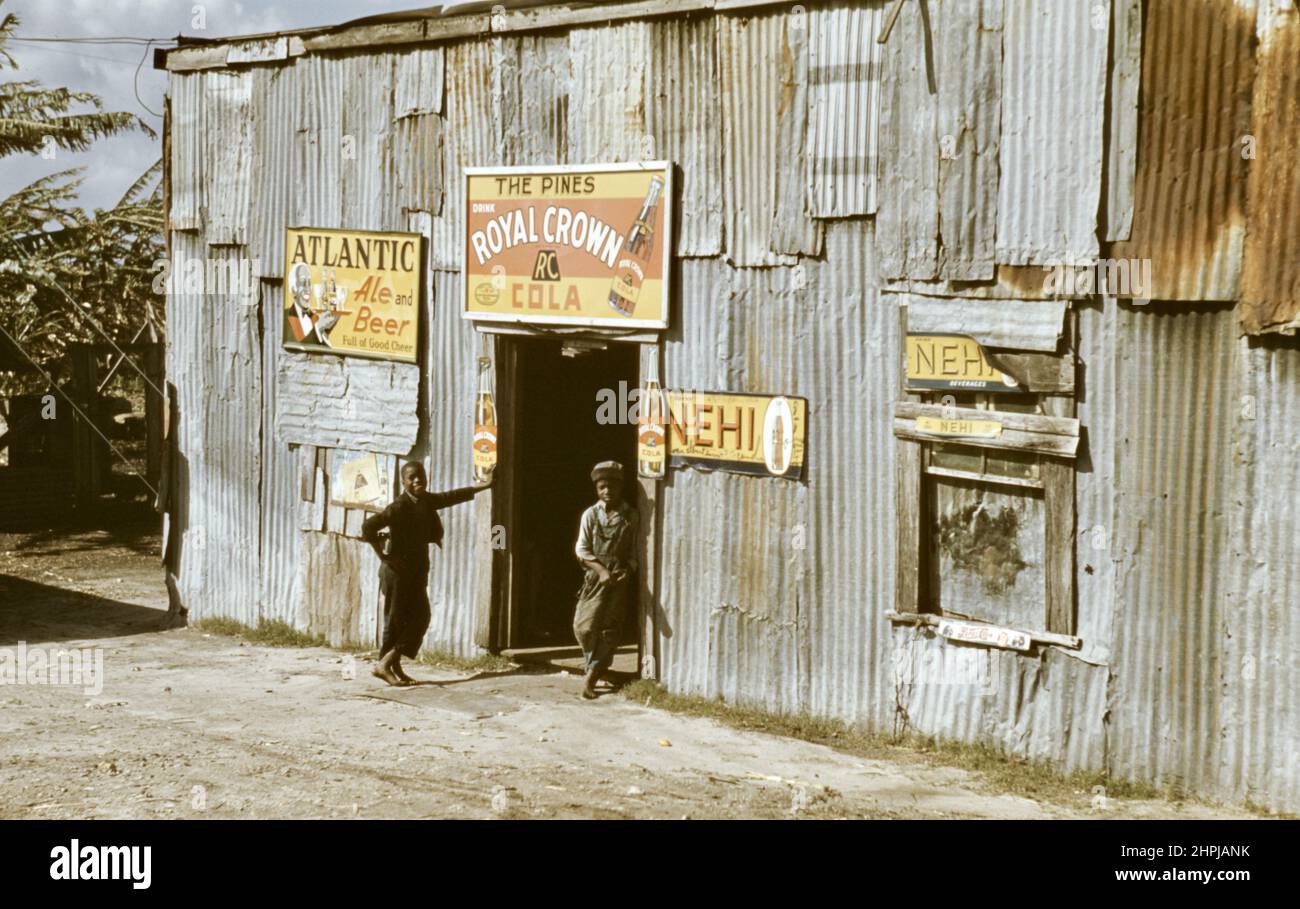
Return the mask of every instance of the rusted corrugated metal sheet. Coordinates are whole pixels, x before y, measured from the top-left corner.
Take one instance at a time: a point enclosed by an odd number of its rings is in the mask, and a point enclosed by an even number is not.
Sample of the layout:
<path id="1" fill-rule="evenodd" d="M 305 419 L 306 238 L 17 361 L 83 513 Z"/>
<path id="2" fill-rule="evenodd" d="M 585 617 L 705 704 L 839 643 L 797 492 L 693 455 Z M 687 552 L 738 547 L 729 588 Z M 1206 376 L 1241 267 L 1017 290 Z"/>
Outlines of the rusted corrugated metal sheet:
<path id="1" fill-rule="evenodd" d="M 1241 465 L 1235 493 L 1229 555 L 1236 584 L 1223 613 L 1227 653 L 1222 666 L 1225 729 L 1219 764 L 1228 796 L 1294 811 L 1300 804 L 1300 611 L 1296 607 L 1300 578 L 1300 501 L 1293 492 L 1300 488 L 1300 443 L 1294 428 L 1300 424 L 1300 350 L 1280 346 L 1240 345 L 1241 394 L 1235 423 L 1237 431 L 1236 461 Z"/>
<path id="2" fill-rule="evenodd" d="M 261 342 L 260 402 L 261 406 L 260 459 L 262 474 L 259 496 L 260 518 L 259 589 L 260 617 L 282 621 L 297 627 L 307 627 L 301 612 L 303 560 L 290 556 L 300 550 L 299 509 L 301 486 L 297 451 L 278 439 L 273 431 L 277 421 L 278 381 L 277 362 L 281 341 L 279 331 L 263 329 Z M 260 281 L 261 325 L 279 327 L 283 315 L 283 299 L 280 281 Z"/>
<path id="3" fill-rule="evenodd" d="M 251 155 L 253 124 L 251 106 L 253 98 L 253 74 L 247 71 L 240 73 L 214 72 L 204 75 L 204 144 L 205 166 L 204 175 L 205 237 L 210 245 L 243 245 L 248 242 L 251 199 Z"/>
<path id="4" fill-rule="evenodd" d="M 302 580 L 302 613 L 308 633 L 323 636 L 332 645 L 354 644 L 377 647 L 379 624 L 378 558 L 368 544 L 333 533 L 301 533 L 300 550 L 294 557 L 301 562 Z"/>
<path id="5" fill-rule="evenodd" d="M 1128 240 L 1131 236 L 1138 141 L 1138 101 L 1141 78 L 1142 43 L 1142 0 L 1112 0 L 1111 17 L 1111 57 L 1108 78 L 1108 120 L 1105 183 L 1104 239 L 1108 241 Z"/>
<path id="6" fill-rule="evenodd" d="M 439 271 L 433 273 L 432 315 L 429 321 L 429 364 L 426 388 L 428 435 L 428 472 L 431 489 L 447 489 L 467 486 L 473 481 L 472 448 L 473 409 L 477 387 L 477 358 L 483 348 L 481 336 L 467 329 L 460 315 L 460 275 Z M 479 652 L 474 642 L 474 604 L 478 594 L 476 569 L 479 546 L 476 531 L 476 502 L 458 505 L 442 514 L 445 530 L 443 548 L 434 554 L 428 591 L 433 615 L 425 646 L 465 656 Z"/>
<path id="7" fill-rule="evenodd" d="M 205 167 L 204 123 L 205 101 L 203 74 L 174 74 L 170 74 L 168 91 L 171 102 L 170 135 L 171 160 L 170 165 L 171 181 L 170 185 L 171 207 L 169 215 L 169 227 L 173 230 L 200 230 L 203 226 L 203 178 Z"/>
<path id="8" fill-rule="evenodd" d="M 784 19 L 779 60 L 780 96 L 777 113 L 776 148 L 789 151 L 789 157 L 783 154 L 777 161 L 775 204 L 771 217 L 771 250 L 783 254 L 814 256 L 820 254 L 822 239 L 822 222 L 811 218 L 809 199 L 810 172 L 805 151 L 806 146 L 809 66 L 807 18 L 801 11 Z"/>
<path id="9" fill-rule="evenodd" d="M 1151 259 L 1153 275 L 1152 299 L 1189 301 L 1234 300 L 1239 296 L 1243 245 L 1246 232 L 1246 176 L 1251 163 L 1243 155 L 1243 142 L 1251 130 L 1250 104 L 1254 72 L 1255 0 L 1149 0 L 1146 6 L 1137 171 L 1131 240 L 1113 247 L 1115 257 Z"/>
<path id="10" fill-rule="evenodd" d="M 648 22 L 630 22 L 594 28 L 575 29 L 569 32 L 570 89 L 567 132 L 567 161 L 574 164 L 647 159 L 653 147 L 646 125 L 645 87 L 647 62 L 651 53 L 651 32 Z"/>
<path id="11" fill-rule="evenodd" d="M 285 226 L 288 221 L 292 195 L 300 191 L 294 176 L 298 91 L 295 83 L 301 78 L 301 70 L 295 66 L 257 67 L 252 72 L 254 82 L 251 186 L 253 197 L 250 225 L 249 249 L 255 261 L 255 273 L 260 277 L 279 279 L 284 275 Z"/>
<path id="12" fill-rule="evenodd" d="M 444 51 L 442 47 L 431 47 L 396 53 L 394 57 L 394 83 L 393 114 L 396 119 L 423 114 L 441 114 L 443 110 L 444 80 Z"/>
<path id="13" fill-rule="evenodd" d="M 179 564 L 174 566 L 181 602 L 193 617 L 224 616 L 255 625 L 259 618 L 260 481 L 261 469 L 258 439 L 261 428 L 261 342 L 259 337 L 256 287 L 247 295 L 230 295 L 225 288 L 197 284 L 181 286 L 167 296 L 168 339 L 167 366 L 168 381 L 178 389 L 177 457 L 173 464 L 177 525 L 172 531 L 182 534 Z M 173 264 L 208 256 L 224 261 L 243 253 L 237 246 L 208 248 L 203 236 L 173 231 Z"/>
<path id="14" fill-rule="evenodd" d="M 1241 315 L 1242 326 L 1249 334 L 1270 331 L 1295 332 L 1300 326 L 1300 235 L 1295 226 L 1300 207 L 1300 10 L 1293 5 L 1287 10 L 1273 0 L 1261 8 L 1257 74 L 1254 88 L 1251 132 L 1255 145 L 1247 193 L 1249 224 L 1245 241 Z"/>
<path id="15" fill-rule="evenodd" d="M 500 164 L 503 160 L 500 120 L 493 113 L 499 108 L 494 98 L 493 57 L 501 57 L 504 39 L 497 38 L 489 41 L 472 41 L 451 45 L 446 52 L 446 70 L 445 119 L 442 137 L 444 153 L 443 173 L 446 186 L 442 211 L 433 221 L 430 264 L 433 269 L 459 272 L 462 266 L 464 212 L 462 202 L 464 167 Z"/>
<path id="16" fill-rule="evenodd" d="M 880 184 L 876 231 L 880 276 L 884 279 L 907 278 L 926 281 L 938 277 L 938 184 L 937 85 L 930 54 L 926 54 L 931 26 L 928 4 L 903 4 L 884 50 L 881 63 L 882 81 L 879 134 Z"/>
<path id="17" fill-rule="evenodd" d="M 317 355 L 280 351 L 276 437 L 287 443 L 381 452 L 404 455 L 416 444 L 419 424 L 417 406 L 421 370 L 416 365 L 354 358 Z"/>
<path id="18" fill-rule="evenodd" d="M 908 333 L 921 334 L 953 333 L 967 335 L 987 347 L 1029 350 L 1050 353 L 1057 353 L 1059 340 L 1063 332 L 1068 301 L 984 301 L 887 294 L 885 298 L 889 303 L 906 306 L 908 310 Z"/>
<path id="19" fill-rule="evenodd" d="M 392 147 L 394 54 L 352 55 L 332 62 L 342 73 L 342 78 L 341 197 L 343 223 L 352 229 L 373 230 L 401 230 L 406 222 L 398 197 L 395 158 Z M 415 137 L 429 142 L 427 134 Z"/>
<path id="20" fill-rule="evenodd" d="M 871 0 L 861 5 L 816 7 L 804 12 L 793 11 L 790 15 L 791 28 L 801 18 L 806 21 L 810 58 L 808 98 L 808 135 L 806 154 L 811 172 L 810 198 L 812 215 L 821 218 L 871 214 L 876 212 L 877 157 L 882 46 L 875 40 L 883 21 L 884 0 Z"/>
<path id="21" fill-rule="evenodd" d="M 494 82 L 500 92 L 500 121 L 516 123 L 519 128 L 506 131 L 504 138 L 504 160 L 510 163 L 561 164 L 566 162 L 569 151 L 569 131 L 572 121 L 571 111 L 573 86 L 570 72 L 571 36 L 560 35 L 528 35 L 506 40 L 502 45 L 501 63 L 494 71 Z"/>
<path id="22" fill-rule="evenodd" d="M 290 226 L 340 227 L 342 214 L 343 70 L 338 60 L 309 55 L 295 62 L 297 99 L 296 106 L 295 172 L 293 176 L 289 209 Z"/>
<path id="23" fill-rule="evenodd" d="M 1002 0 L 974 0 L 961 4 L 938 4 L 935 31 L 938 96 L 935 126 L 939 144 L 938 179 L 939 214 L 938 223 L 939 251 L 938 276 L 948 280 L 991 280 L 993 276 L 998 202 L 1002 75 Z"/>
<path id="24" fill-rule="evenodd" d="M 1090 260 L 1098 254 L 1097 215 L 1100 198 L 1105 114 L 1109 5 L 1080 2 L 1043 4 L 1036 0 L 1006 0 L 1003 27 L 1002 125 L 997 223 L 997 262 L 1016 265 Z"/>
<path id="25" fill-rule="evenodd" d="M 1108 439 L 1088 434 L 1093 452 L 1113 445 L 1115 517 L 1110 556 L 1116 560 L 1109 699 L 1108 765 L 1112 774 L 1205 792 L 1217 789 L 1224 720 L 1222 699 L 1226 635 L 1224 606 L 1232 578 L 1219 561 L 1228 550 L 1235 420 L 1241 402 L 1234 390 L 1237 352 L 1233 314 L 1226 309 L 1179 311 L 1167 307 L 1115 308 L 1115 387 L 1121 391 L 1114 399 L 1116 437 Z"/>
<path id="26" fill-rule="evenodd" d="M 714 256 L 723 250 L 722 144 L 715 140 L 721 117 L 717 87 L 718 74 L 715 39 L 715 24 L 712 18 L 692 19 L 666 19 L 650 23 L 652 50 L 646 76 L 646 125 L 654 141 L 649 158 L 672 160 L 678 166 L 677 205 L 673 214 L 678 256 Z"/>
<path id="27" fill-rule="evenodd" d="M 721 97 L 726 247 L 728 260 L 739 267 L 794 264 L 796 257 L 772 252 L 772 213 L 775 205 L 778 161 L 792 161 L 803 149 L 779 147 L 776 140 L 781 93 L 779 58 L 784 24 L 784 16 L 741 18 L 724 16 L 717 19 Z"/>

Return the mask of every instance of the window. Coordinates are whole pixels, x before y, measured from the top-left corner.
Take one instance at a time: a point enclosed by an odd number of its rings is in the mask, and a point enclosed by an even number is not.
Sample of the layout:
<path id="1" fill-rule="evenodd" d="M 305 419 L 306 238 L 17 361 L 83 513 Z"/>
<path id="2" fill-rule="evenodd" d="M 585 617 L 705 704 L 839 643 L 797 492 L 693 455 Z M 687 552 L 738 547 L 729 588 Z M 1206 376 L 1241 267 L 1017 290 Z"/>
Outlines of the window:
<path id="1" fill-rule="evenodd" d="M 972 370 L 1010 370 L 979 390 L 937 388 L 934 373 L 923 363 L 926 388 L 910 387 L 907 367 L 893 421 L 898 447 L 898 487 L 899 535 L 897 599 L 891 620 L 939 626 L 945 635 L 956 625 L 977 625 L 1025 632 L 1011 637 L 1019 650 L 1037 643 L 1076 647 L 1074 590 L 1074 459 L 1079 439 L 1074 400 L 1074 357 L 1067 339 L 1065 353 L 990 351 Z M 922 349 L 914 337 L 905 349 Z"/>

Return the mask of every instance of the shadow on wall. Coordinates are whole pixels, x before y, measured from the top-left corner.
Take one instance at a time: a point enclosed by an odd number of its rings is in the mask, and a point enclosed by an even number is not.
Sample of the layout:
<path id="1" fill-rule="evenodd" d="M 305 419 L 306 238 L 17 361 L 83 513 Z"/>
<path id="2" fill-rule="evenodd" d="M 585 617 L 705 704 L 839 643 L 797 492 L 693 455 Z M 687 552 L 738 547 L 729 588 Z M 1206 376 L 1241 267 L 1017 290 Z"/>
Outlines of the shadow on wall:
<path id="1" fill-rule="evenodd" d="M 8 575 L 0 575 L 0 646 L 8 646 L 23 641 L 30 645 L 45 642 L 107 638 L 158 631 L 167 627 L 167 610 L 122 602 L 27 580 Z"/>

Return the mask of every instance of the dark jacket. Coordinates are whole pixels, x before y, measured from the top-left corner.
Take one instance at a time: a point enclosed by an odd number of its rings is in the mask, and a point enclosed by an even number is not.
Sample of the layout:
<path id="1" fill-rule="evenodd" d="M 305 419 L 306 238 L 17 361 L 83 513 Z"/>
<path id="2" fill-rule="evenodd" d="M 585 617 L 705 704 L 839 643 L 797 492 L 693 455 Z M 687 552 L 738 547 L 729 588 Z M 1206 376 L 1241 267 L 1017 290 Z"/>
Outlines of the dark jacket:
<path id="1" fill-rule="evenodd" d="M 371 515 L 362 524 L 362 538 L 373 545 L 378 542 L 380 529 L 388 528 L 391 534 L 388 554 L 397 560 L 403 573 L 427 572 L 429 563 L 428 544 L 441 545 L 445 530 L 437 513 L 438 509 L 468 501 L 479 491 L 473 486 L 440 493 L 423 492 L 416 502 L 404 491 L 380 513 Z"/>

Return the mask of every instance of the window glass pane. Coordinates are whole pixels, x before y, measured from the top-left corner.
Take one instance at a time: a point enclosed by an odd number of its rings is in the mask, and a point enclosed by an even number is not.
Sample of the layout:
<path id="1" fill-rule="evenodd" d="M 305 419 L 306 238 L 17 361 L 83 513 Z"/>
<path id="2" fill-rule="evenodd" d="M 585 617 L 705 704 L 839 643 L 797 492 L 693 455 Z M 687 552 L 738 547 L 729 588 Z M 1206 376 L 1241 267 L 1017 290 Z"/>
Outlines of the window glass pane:
<path id="1" fill-rule="evenodd" d="M 931 465 L 948 469 L 966 471 L 980 474 L 984 468 L 980 450 L 973 447 L 940 443 L 931 443 Z"/>
<path id="2" fill-rule="evenodd" d="M 991 450 L 986 453 L 986 473 L 993 475 L 998 475 L 1017 478 L 1032 479 L 1038 477 L 1038 456 L 1032 453 L 1006 450 Z"/>

